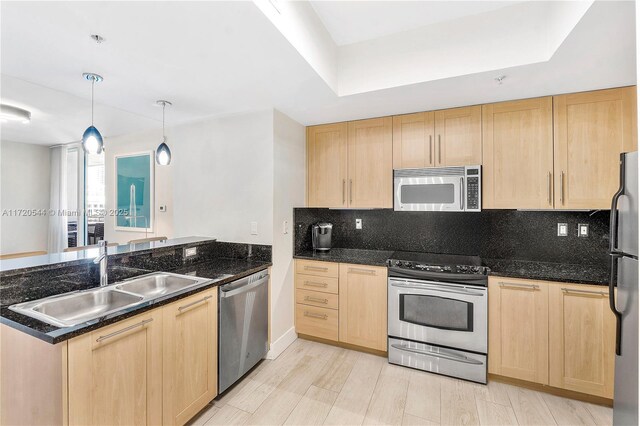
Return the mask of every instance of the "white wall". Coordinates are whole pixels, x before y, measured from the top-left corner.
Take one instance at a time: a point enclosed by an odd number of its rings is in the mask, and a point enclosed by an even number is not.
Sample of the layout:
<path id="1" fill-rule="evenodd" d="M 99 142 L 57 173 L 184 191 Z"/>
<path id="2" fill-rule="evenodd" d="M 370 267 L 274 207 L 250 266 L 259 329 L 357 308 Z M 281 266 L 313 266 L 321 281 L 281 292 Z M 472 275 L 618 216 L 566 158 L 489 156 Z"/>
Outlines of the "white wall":
<path id="1" fill-rule="evenodd" d="M 293 208 L 305 206 L 305 181 L 306 177 L 305 166 L 306 157 L 305 142 L 305 127 L 278 111 L 274 111 L 273 123 L 274 127 L 273 221 L 273 263 L 271 279 L 271 329 L 272 343 L 284 338 L 284 343 L 273 345 L 272 350 L 278 353 L 282 346 L 286 347 L 288 336 L 294 335 L 294 288 L 293 247 L 294 224 L 293 219 Z M 283 221 L 287 221 L 286 234 Z"/>
<path id="2" fill-rule="evenodd" d="M 179 126 L 173 128 L 169 142 L 173 155 L 174 226 L 175 236 L 211 236 L 223 241 L 263 244 L 272 244 L 273 234 L 273 110 L 258 112 L 215 118 Z M 250 222 L 258 222 L 258 235 L 252 235 L 250 231 Z"/>
<path id="3" fill-rule="evenodd" d="M 156 236 L 165 236 L 169 238 L 174 237 L 172 211 L 173 206 L 172 195 L 172 186 L 173 164 L 166 166 L 155 166 L 154 172 L 155 182 L 153 232 L 147 233 L 115 230 L 115 216 L 108 214 L 109 210 L 115 209 L 115 156 L 119 155 L 155 151 L 162 138 L 161 123 L 157 130 L 131 134 L 115 137 L 105 138 L 105 207 L 107 214 L 105 221 L 105 240 L 109 242 L 116 242 L 122 244 L 134 239 Z M 162 212 L 158 210 L 160 205 L 166 205 L 168 212 Z M 168 142 L 173 149 L 171 138 Z"/>
<path id="4" fill-rule="evenodd" d="M 5 214 L 5 210 L 14 209 L 49 209 L 50 178 L 50 149 L 46 146 L 3 141 L 0 144 L 0 253 L 6 254 L 18 252 L 47 250 L 48 228 L 48 219 L 47 215 L 39 216 L 10 216 Z"/>

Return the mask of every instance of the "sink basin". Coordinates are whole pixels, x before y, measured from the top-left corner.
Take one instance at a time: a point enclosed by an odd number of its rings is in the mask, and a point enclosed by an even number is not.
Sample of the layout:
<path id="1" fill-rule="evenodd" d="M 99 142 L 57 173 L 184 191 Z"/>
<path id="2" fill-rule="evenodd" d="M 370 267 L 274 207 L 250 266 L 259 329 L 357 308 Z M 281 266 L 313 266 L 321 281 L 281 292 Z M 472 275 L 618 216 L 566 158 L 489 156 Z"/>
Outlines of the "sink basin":
<path id="1" fill-rule="evenodd" d="M 75 292 L 17 304 L 9 306 L 11 310 L 58 327 L 68 327 L 76 325 L 130 308 L 144 302 L 152 301 L 188 288 L 224 279 L 226 275 L 212 279 L 208 279 L 162 272 L 156 272 L 107 286 L 80 292 Z"/>
<path id="2" fill-rule="evenodd" d="M 146 298 L 155 298 L 170 294 L 189 287 L 202 283 L 202 279 L 191 278 L 170 274 L 152 274 L 139 278 L 135 278 L 115 286 L 116 289 L 144 296 Z"/>
<path id="3" fill-rule="evenodd" d="M 123 309 L 137 304 L 143 300 L 142 296 L 130 294 L 109 289 L 100 289 L 92 291 L 71 294 L 66 296 L 56 297 L 44 300 L 34 304 L 30 309 L 38 318 L 52 324 L 64 327 L 76 325 Z"/>

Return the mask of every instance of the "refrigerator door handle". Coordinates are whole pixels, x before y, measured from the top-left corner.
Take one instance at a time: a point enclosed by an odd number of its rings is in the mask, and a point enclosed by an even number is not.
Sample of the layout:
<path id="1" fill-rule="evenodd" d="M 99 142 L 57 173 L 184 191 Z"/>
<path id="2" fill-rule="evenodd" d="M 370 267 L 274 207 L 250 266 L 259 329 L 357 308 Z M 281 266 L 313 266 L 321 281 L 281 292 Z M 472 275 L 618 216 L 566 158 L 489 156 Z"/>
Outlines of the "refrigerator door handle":
<path id="1" fill-rule="evenodd" d="M 609 305 L 611 310 L 616 318 L 616 344 L 615 349 L 616 355 L 621 355 L 621 326 L 622 314 L 619 310 L 618 312 L 615 301 L 615 284 L 617 261 L 620 258 L 624 256 L 617 253 L 611 253 L 611 267 L 609 285 Z"/>
<path id="2" fill-rule="evenodd" d="M 620 154 L 620 184 L 618 189 L 614 195 L 612 199 L 610 214 L 610 249 L 611 253 L 616 252 L 617 248 L 618 224 L 618 213 L 617 208 L 620 197 L 624 194 L 625 186 L 625 158 L 624 154 Z"/>

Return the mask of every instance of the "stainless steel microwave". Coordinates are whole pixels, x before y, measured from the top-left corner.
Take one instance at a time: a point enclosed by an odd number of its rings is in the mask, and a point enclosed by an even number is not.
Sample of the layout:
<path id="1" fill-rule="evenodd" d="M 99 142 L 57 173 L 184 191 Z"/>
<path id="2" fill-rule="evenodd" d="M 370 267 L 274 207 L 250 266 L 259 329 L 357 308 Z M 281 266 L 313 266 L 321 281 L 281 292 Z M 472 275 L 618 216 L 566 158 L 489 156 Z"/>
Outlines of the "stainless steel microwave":
<path id="1" fill-rule="evenodd" d="M 394 170 L 394 210 L 399 211 L 481 211 L 481 166 L 472 166 Z"/>

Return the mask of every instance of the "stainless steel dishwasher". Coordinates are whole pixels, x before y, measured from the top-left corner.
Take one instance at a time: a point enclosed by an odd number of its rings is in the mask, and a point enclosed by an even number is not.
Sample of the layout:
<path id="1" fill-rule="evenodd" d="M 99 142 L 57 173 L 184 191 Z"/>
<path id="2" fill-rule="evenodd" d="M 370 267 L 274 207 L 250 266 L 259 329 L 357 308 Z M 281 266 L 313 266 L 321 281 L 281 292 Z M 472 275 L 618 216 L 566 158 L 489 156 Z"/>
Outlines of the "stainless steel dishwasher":
<path id="1" fill-rule="evenodd" d="M 233 384 L 254 366 L 265 356 L 268 350 L 268 283 L 269 275 L 266 269 L 244 278 L 219 287 L 218 346 L 218 392 L 222 393 Z"/>

